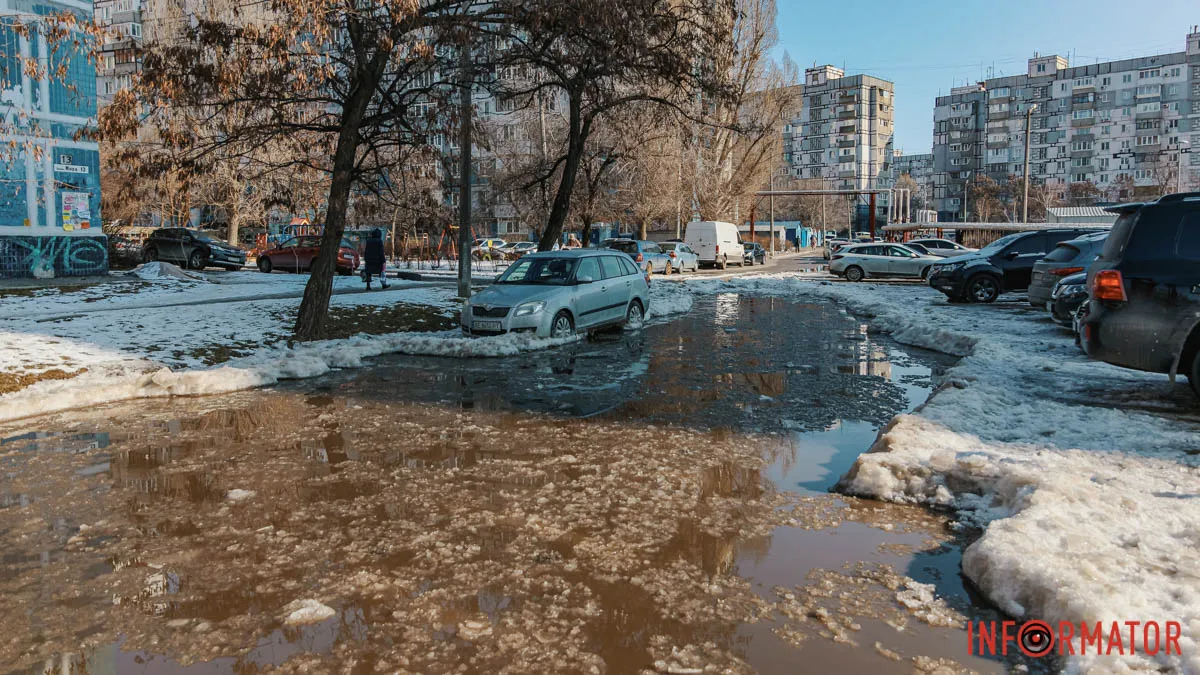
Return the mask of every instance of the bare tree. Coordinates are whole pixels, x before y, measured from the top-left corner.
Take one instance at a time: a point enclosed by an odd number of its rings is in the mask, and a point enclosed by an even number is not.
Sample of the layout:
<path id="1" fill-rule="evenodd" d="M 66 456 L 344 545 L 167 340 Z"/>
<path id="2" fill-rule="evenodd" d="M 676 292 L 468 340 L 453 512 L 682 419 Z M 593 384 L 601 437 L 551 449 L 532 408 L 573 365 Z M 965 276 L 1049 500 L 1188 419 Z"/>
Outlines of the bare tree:
<path id="1" fill-rule="evenodd" d="M 557 243 L 569 216 L 576 183 L 592 134 L 604 119 L 633 104 L 655 104 L 683 110 L 705 90 L 715 99 L 721 97 L 715 70 L 702 63 L 703 58 L 722 53 L 729 34 L 729 24 L 734 13 L 730 0 L 577 0 L 511 0 L 502 7 L 507 20 L 502 33 L 505 46 L 497 58 L 500 73 L 536 73 L 536 77 L 502 78 L 498 90 L 502 101 L 528 107 L 545 94 L 562 100 L 566 121 L 564 149 L 543 167 L 542 176 L 556 177 L 549 214 L 538 248 L 548 250 Z"/>
<path id="2" fill-rule="evenodd" d="M 1066 199 L 1069 204 L 1076 207 L 1093 205 L 1101 198 L 1102 194 L 1101 190 L 1091 181 L 1072 182 L 1067 188 L 1066 195 Z"/>
<path id="3" fill-rule="evenodd" d="M 981 222 L 992 222 L 1002 214 L 1003 204 L 1001 200 L 1002 190 L 995 180 L 983 174 L 977 174 L 967 187 L 969 193 L 971 210 L 974 220 Z"/>
<path id="4" fill-rule="evenodd" d="M 294 330 L 299 339 L 322 337 L 337 256 L 353 192 L 378 190 L 388 169 L 403 160 L 401 149 L 425 143 L 428 124 L 437 121 L 426 106 L 443 98 L 449 92 L 434 76 L 435 70 L 454 78 L 455 68 L 440 60 L 433 39 L 467 48 L 465 25 L 489 19 L 489 8 L 472 0 L 377 0 L 368 6 L 353 0 L 270 0 L 250 6 L 234 5 L 232 0 L 158 0 L 166 7 L 156 15 L 173 20 L 157 27 L 153 37 L 144 44 L 143 75 L 125 105 L 110 105 L 101 117 L 103 131 L 117 135 L 144 124 L 151 125 L 172 155 L 184 155 L 184 166 L 203 168 L 218 162 L 252 157 L 254 149 L 269 146 L 279 150 L 273 157 L 256 159 L 272 172 L 301 166 L 329 176 L 322 244 L 313 266 Z"/>
<path id="5" fill-rule="evenodd" d="M 736 0 L 736 17 L 732 29 L 732 45 L 727 62 L 718 61 L 718 66 L 725 69 L 730 82 L 729 96 L 707 102 L 706 125 L 698 126 L 685 153 L 692 158 L 687 166 L 689 182 L 696 187 L 697 207 L 703 219 L 732 220 L 738 204 L 748 205 L 754 193 L 767 188 L 782 156 L 782 128 L 800 104 L 800 88 L 796 87 L 797 69 L 789 60 L 777 65 L 771 54 L 778 42 L 775 0 Z"/>

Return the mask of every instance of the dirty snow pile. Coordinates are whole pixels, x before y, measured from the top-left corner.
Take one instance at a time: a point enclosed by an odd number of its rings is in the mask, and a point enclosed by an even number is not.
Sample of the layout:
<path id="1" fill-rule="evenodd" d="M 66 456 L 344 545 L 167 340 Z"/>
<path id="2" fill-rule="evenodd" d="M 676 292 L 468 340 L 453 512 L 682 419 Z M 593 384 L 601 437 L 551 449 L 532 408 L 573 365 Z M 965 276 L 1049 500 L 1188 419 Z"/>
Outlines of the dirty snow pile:
<path id="1" fill-rule="evenodd" d="M 188 272 L 173 264 L 156 261 L 140 265 L 129 273 L 134 276 L 146 281 L 169 280 L 204 281 L 201 275 Z"/>
<path id="2" fill-rule="evenodd" d="M 923 286 L 813 282 L 786 276 L 763 276 L 720 281 L 692 281 L 686 285 L 695 292 L 742 292 L 835 300 L 901 342 L 965 357 L 947 373 L 945 384 L 920 408 L 895 420 L 839 484 L 845 492 L 892 501 L 928 504 L 956 509 L 962 526 L 985 528 L 980 539 L 965 551 L 963 571 L 992 601 L 1014 617 L 1062 621 L 1178 621 L 1183 624 L 1182 655 L 1074 656 L 1067 666 L 1077 672 L 1200 671 L 1200 434 L 1195 424 L 1136 410 L 1161 408 L 1173 398 L 1185 409 L 1193 404 L 1186 383 L 1171 385 L 1164 376 L 1140 373 L 1088 360 L 1073 344 L 1070 336 L 1020 299 L 988 306 L 948 304 L 938 292 Z"/>

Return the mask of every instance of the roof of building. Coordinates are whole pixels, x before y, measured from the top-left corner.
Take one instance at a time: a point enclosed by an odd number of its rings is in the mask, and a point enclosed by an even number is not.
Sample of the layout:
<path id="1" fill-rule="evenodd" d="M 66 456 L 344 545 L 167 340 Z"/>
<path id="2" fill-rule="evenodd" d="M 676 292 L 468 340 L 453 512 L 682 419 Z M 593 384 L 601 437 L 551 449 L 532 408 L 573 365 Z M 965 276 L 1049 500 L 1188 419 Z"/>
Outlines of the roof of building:
<path id="1" fill-rule="evenodd" d="M 1085 217 L 1094 217 L 1102 220 L 1112 218 L 1114 214 L 1106 211 L 1104 207 L 1092 206 L 1086 207 L 1052 207 L 1047 209 L 1048 213 L 1056 217 L 1068 217 L 1072 218 Z"/>

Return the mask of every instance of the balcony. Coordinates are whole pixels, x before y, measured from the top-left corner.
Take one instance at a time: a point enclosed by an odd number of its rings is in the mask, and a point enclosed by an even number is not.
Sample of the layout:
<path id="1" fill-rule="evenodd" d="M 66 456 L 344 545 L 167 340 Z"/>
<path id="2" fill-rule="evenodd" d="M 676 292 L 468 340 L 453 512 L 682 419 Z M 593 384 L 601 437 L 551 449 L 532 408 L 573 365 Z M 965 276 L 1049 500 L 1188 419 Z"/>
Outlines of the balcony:
<path id="1" fill-rule="evenodd" d="M 1010 119 L 1011 115 L 1010 111 L 1006 110 L 993 112 L 989 110 L 988 117 L 989 121 L 993 120 L 997 121 Z"/>
<path id="2" fill-rule="evenodd" d="M 856 132 L 856 125 L 850 124 L 852 125 L 844 125 L 838 128 L 838 133 L 843 134 L 852 134 Z"/>
<path id="3" fill-rule="evenodd" d="M 856 140 L 852 138 L 850 139 L 843 139 L 839 138 L 836 144 L 838 148 L 851 148 L 856 146 Z"/>
<path id="4" fill-rule="evenodd" d="M 1072 119 L 1072 128 L 1089 127 L 1094 126 L 1095 122 L 1095 117 L 1090 117 L 1088 118 L 1082 118 Z"/>
<path id="5" fill-rule="evenodd" d="M 1095 90 L 1095 84 L 1094 79 L 1080 83 L 1073 83 L 1072 90 L 1074 92 L 1087 92 Z"/>
<path id="6" fill-rule="evenodd" d="M 837 119 L 842 120 L 850 119 L 854 119 L 858 113 L 853 109 L 839 109 L 837 113 Z"/>
<path id="7" fill-rule="evenodd" d="M 1138 110 L 1135 114 L 1135 120 L 1152 119 L 1160 119 L 1162 116 L 1162 110 L 1161 106 L 1157 106 L 1152 110 Z"/>
<path id="8" fill-rule="evenodd" d="M 841 92 L 838 97 L 838 103 L 843 104 L 856 104 L 859 100 L 856 92 Z"/>
<path id="9" fill-rule="evenodd" d="M 839 178 L 854 178 L 856 175 L 856 171 L 853 165 L 840 165 L 836 176 Z"/>
<path id="10" fill-rule="evenodd" d="M 1094 154 L 1094 149 L 1082 150 L 1075 150 L 1073 149 L 1070 154 L 1071 159 L 1080 158 L 1091 158 Z"/>
<path id="11" fill-rule="evenodd" d="M 1090 142 L 1095 140 L 1095 135 L 1090 130 L 1085 132 L 1080 132 L 1074 133 L 1071 137 L 1071 141 L 1084 142 Z"/>

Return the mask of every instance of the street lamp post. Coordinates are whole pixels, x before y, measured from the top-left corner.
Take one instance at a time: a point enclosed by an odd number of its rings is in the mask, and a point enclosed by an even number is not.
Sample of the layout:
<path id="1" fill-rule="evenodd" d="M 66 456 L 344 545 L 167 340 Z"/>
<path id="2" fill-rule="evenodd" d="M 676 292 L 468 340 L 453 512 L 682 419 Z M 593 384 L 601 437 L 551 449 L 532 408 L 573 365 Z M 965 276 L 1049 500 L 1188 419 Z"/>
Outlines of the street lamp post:
<path id="1" fill-rule="evenodd" d="M 1024 153 L 1023 188 L 1023 215 L 1022 222 L 1027 224 L 1029 222 L 1028 215 L 1029 187 L 1030 177 L 1029 177 L 1031 134 L 1031 115 L 1037 108 L 1037 104 L 1032 104 L 1027 110 L 1025 124 Z"/>
<path id="2" fill-rule="evenodd" d="M 1183 154 L 1192 152 L 1189 150 L 1184 150 L 1184 146 L 1190 145 L 1189 141 L 1185 139 L 1180 139 L 1178 144 L 1179 146 L 1177 154 L 1177 192 L 1183 192 L 1184 183 L 1183 178 L 1184 171 Z"/>

